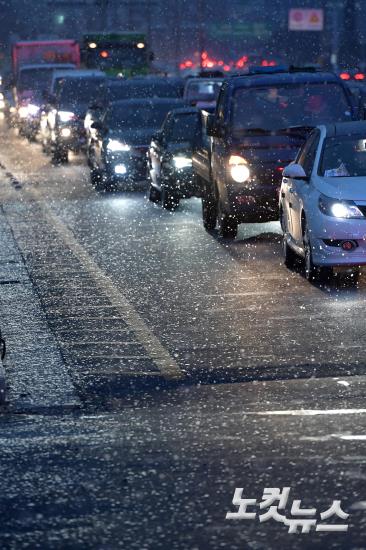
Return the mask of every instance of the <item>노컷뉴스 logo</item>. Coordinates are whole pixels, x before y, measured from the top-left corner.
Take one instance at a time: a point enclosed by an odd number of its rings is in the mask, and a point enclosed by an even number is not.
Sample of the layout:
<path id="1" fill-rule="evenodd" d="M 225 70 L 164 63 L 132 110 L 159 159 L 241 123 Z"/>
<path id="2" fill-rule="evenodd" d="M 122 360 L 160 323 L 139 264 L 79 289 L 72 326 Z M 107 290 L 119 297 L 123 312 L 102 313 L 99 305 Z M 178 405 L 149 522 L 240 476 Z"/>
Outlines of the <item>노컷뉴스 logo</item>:
<path id="1" fill-rule="evenodd" d="M 288 533 L 309 533 L 312 529 L 318 532 L 346 532 L 348 529 L 348 525 L 344 523 L 339 523 L 339 520 L 346 520 L 350 516 L 341 509 L 341 500 L 334 500 L 328 509 L 320 513 L 320 519 L 316 519 L 317 508 L 301 508 L 301 500 L 293 500 L 289 516 L 287 517 L 286 512 L 278 512 L 284 511 L 287 505 L 290 491 L 290 487 L 285 487 L 281 490 L 280 488 L 265 488 L 260 503 L 256 499 L 248 498 L 243 498 L 243 488 L 236 488 L 232 502 L 234 506 L 238 507 L 237 511 L 233 512 L 227 512 L 226 519 L 231 520 L 257 520 L 261 523 L 271 520 L 282 523 L 288 527 Z M 332 523 L 327 523 L 328 518 L 333 518 Z M 333 521 L 337 518 L 337 524 Z"/>

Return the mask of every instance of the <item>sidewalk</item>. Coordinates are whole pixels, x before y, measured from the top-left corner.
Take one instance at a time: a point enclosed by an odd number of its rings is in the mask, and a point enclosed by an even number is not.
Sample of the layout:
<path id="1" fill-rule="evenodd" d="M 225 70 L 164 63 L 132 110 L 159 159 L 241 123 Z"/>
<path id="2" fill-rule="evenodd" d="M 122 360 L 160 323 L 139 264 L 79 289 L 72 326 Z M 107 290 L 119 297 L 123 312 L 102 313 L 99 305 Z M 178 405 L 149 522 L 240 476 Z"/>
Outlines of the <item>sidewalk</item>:
<path id="1" fill-rule="evenodd" d="M 0 325 L 7 347 L 7 353 L 0 371 L 0 403 L 4 404 L 4 397 L 11 411 L 22 411 L 41 410 L 45 408 L 72 407 L 80 405 L 59 350 L 57 343 L 49 327 L 39 299 L 35 292 L 23 259 L 15 241 L 2 209 L 0 209 Z"/>

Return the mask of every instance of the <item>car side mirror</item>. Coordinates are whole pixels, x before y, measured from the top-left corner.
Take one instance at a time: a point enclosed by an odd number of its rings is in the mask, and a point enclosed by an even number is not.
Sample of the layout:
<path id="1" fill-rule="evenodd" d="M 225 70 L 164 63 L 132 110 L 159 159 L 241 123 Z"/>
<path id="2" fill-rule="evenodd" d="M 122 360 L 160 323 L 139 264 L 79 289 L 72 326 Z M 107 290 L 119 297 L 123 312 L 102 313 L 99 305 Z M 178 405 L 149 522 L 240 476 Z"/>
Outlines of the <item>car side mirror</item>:
<path id="1" fill-rule="evenodd" d="M 164 135 L 162 131 L 160 130 L 156 132 L 155 133 L 152 137 L 153 140 L 159 143 L 162 143 L 164 140 Z"/>
<path id="2" fill-rule="evenodd" d="M 309 177 L 306 174 L 303 168 L 300 164 L 292 163 L 291 164 L 285 167 L 283 171 L 283 177 L 287 177 L 293 179 L 298 179 L 306 181 L 309 181 Z"/>
<path id="3" fill-rule="evenodd" d="M 108 127 L 103 123 L 100 121 L 95 121 L 91 124 L 91 128 L 94 129 L 102 135 L 104 136 L 107 135 L 108 131 Z"/>

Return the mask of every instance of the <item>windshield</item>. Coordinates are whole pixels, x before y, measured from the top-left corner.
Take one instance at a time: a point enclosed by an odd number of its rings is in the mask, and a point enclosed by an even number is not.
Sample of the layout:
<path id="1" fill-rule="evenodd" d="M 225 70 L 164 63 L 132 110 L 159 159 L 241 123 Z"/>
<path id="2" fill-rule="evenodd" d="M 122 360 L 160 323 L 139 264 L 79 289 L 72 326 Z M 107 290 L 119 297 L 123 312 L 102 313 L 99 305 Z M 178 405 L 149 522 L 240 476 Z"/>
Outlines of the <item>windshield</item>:
<path id="1" fill-rule="evenodd" d="M 338 122 L 350 120 L 351 114 L 351 107 L 341 86 L 335 83 L 310 83 L 298 85 L 276 86 L 261 88 L 241 88 L 236 91 L 233 101 L 231 124 L 234 132 L 242 132 L 254 127 L 274 130 L 297 125 L 315 126 L 321 123 Z"/>
<path id="2" fill-rule="evenodd" d="M 217 98 L 222 84 L 222 80 L 213 80 L 209 81 L 197 79 L 187 83 L 185 94 L 185 98 L 189 101 L 215 101 Z"/>
<path id="3" fill-rule="evenodd" d="M 105 83 L 103 79 L 82 78 L 66 80 L 61 84 L 60 97 L 60 102 L 66 104 L 77 103 L 89 104 L 92 100 L 100 98 L 105 92 Z"/>
<path id="4" fill-rule="evenodd" d="M 184 115 L 174 116 L 170 122 L 169 122 L 165 132 L 166 138 L 168 141 L 175 142 L 192 142 L 196 134 L 198 127 L 198 119 L 197 114 L 186 114 Z"/>
<path id="5" fill-rule="evenodd" d="M 123 82 L 109 87 L 109 97 L 110 101 L 114 101 L 133 98 L 139 99 L 142 98 L 151 98 L 155 97 L 164 98 L 181 98 L 181 92 L 179 86 L 163 81 L 161 82 L 133 82 Z"/>
<path id="6" fill-rule="evenodd" d="M 139 103 L 128 102 L 121 105 L 112 105 L 106 116 L 106 123 L 111 129 L 154 128 L 160 128 L 168 112 L 178 105 L 168 103 L 158 104 L 153 102 Z"/>
<path id="7" fill-rule="evenodd" d="M 326 177 L 339 177 L 343 176 L 356 177 L 362 177 L 366 176 L 366 135 L 348 137 L 346 136 L 340 136 L 332 138 L 327 138 L 324 143 L 319 174 Z"/>
<path id="8" fill-rule="evenodd" d="M 41 91 L 49 88 L 51 81 L 53 69 L 40 69 L 35 69 L 23 70 L 20 72 L 17 84 L 17 88 L 19 91 L 32 90 L 36 90 Z"/>

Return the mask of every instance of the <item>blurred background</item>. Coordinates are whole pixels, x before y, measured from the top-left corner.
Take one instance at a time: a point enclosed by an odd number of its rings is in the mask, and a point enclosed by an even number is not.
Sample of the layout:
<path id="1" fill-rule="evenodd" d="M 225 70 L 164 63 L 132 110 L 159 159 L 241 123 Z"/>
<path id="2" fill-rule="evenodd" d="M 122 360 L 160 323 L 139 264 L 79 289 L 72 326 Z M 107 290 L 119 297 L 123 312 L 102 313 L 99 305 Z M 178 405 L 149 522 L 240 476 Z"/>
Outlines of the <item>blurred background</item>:
<path id="1" fill-rule="evenodd" d="M 154 55 L 154 65 L 172 72 L 187 68 L 199 61 L 203 51 L 210 67 L 210 60 L 219 61 L 222 66 L 235 63 L 243 56 L 258 56 L 262 59 L 290 61 L 297 64 L 316 63 L 323 66 L 356 65 L 363 69 L 366 57 L 366 0 L 217 0 L 213 1 L 205 0 L 35 0 L 31 3 L 27 0 L 1 0 L 0 21 L 1 55 L 4 63 L 7 58 L 11 42 L 22 39 L 81 38 L 84 33 L 99 31 L 109 32 L 136 31 L 145 33 L 150 48 Z M 291 26 L 300 15 L 293 10 L 315 10 L 313 26 L 293 30 Z"/>

